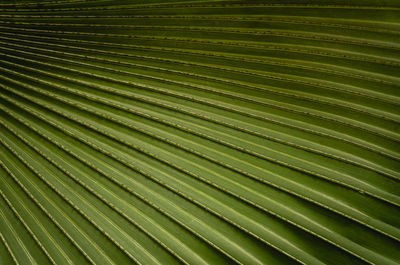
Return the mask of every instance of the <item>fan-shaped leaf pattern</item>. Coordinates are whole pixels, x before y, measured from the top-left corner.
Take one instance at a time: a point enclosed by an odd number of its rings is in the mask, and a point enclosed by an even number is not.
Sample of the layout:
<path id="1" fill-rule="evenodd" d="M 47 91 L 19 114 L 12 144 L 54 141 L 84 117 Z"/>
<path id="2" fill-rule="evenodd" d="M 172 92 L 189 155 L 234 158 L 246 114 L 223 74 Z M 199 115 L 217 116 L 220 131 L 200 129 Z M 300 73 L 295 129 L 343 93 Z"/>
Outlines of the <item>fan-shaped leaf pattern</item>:
<path id="1" fill-rule="evenodd" d="M 0 110 L 1 114 L 0 221 L 0 264 L 266 264 L 400 264 L 400 5 L 397 1 L 319 0 L 280 1 L 158 1 L 95 0 L 33 1 L 0 1 Z"/>

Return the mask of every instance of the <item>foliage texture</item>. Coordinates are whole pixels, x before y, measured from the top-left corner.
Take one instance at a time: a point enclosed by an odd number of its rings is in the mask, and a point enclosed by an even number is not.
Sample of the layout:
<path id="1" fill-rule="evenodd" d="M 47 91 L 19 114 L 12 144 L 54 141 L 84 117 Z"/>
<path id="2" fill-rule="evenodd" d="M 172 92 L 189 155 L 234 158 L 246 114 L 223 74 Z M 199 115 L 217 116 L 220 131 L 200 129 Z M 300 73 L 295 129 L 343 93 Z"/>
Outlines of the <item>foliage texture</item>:
<path id="1" fill-rule="evenodd" d="M 247 264 L 386 264 L 400 264 L 400 1 L 346 0 L 310 0 L 226 1 L 96 0 L 30 1 L 0 1 L 0 264 Z"/>

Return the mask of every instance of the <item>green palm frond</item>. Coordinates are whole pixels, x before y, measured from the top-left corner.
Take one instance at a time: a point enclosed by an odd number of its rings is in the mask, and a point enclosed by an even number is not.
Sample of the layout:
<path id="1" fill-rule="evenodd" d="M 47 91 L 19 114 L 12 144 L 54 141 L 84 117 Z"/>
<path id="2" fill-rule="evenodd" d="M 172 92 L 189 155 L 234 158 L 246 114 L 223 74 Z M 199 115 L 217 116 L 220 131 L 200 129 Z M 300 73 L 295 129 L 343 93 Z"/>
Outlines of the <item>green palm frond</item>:
<path id="1" fill-rule="evenodd" d="M 74 0 L 33 2 L 29 1 L 0 1 L 0 149 L 0 264 L 247 264 L 400 264 L 400 1 L 319 0 L 279 1 L 180 1 Z"/>

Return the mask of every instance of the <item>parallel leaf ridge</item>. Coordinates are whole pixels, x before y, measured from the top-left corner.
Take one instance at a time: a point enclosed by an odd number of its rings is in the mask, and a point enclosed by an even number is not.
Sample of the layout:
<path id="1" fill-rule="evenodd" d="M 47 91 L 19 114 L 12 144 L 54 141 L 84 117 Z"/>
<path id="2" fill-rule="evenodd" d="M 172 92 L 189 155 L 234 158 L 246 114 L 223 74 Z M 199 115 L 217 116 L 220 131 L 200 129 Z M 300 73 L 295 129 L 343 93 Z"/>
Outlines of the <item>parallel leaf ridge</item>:
<path id="1" fill-rule="evenodd" d="M 400 1 L 350 0 L 247 1 L 203 0 L 81 0 L 39 1 L 0 1 L 0 264 L 274 264 L 400 264 Z"/>

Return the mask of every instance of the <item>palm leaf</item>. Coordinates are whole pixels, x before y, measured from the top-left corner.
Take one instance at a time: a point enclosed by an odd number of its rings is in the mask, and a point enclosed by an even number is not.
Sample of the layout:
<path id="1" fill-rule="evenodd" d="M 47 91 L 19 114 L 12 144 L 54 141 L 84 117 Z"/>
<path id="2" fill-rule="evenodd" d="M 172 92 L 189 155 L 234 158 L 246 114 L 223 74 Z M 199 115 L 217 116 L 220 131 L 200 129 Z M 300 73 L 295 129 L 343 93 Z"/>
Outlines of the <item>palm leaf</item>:
<path id="1" fill-rule="evenodd" d="M 64 1 L 0 1 L 0 110 L 1 114 L 0 221 L 0 264 L 285 264 L 400 264 L 400 5 L 395 1 L 333 1 L 329 3 L 319 0 L 279 1 L 183 1 L 68 0 Z"/>

